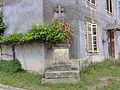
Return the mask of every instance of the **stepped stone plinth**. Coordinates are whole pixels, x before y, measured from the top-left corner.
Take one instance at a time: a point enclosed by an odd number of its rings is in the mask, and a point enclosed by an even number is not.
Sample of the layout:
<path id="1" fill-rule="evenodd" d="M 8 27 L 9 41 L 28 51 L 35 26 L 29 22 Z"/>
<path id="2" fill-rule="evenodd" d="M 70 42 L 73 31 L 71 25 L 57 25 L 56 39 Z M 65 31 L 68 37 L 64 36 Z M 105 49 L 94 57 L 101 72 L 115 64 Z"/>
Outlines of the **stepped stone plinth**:
<path id="1" fill-rule="evenodd" d="M 43 83 L 70 83 L 79 82 L 80 78 L 79 77 L 79 70 L 77 68 L 73 67 L 72 67 L 70 63 L 66 63 L 62 62 L 63 63 L 59 62 L 61 63 L 54 63 L 50 66 L 52 67 L 48 67 L 45 72 L 44 78 L 43 79 Z"/>
<path id="2" fill-rule="evenodd" d="M 45 70 L 44 77 L 42 81 L 44 83 L 70 83 L 79 82 L 80 78 L 79 77 L 79 69 L 77 67 L 73 67 L 72 63 L 69 61 L 69 49 L 67 48 L 62 47 L 64 48 L 53 48 L 55 49 L 54 52 L 54 58 L 53 63 L 48 66 Z"/>

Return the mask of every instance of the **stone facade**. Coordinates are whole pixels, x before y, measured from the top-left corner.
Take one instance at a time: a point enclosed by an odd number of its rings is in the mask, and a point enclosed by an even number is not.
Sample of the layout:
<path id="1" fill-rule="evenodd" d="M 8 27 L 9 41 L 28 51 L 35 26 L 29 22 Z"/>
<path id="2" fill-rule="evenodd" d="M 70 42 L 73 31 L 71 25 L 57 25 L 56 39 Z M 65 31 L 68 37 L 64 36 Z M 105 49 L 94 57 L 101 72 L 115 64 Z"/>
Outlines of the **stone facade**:
<path id="1" fill-rule="evenodd" d="M 74 35 L 72 43 L 69 50 L 69 59 L 74 60 L 78 59 L 79 60 L 87 60 L 100 61 L 108 58 L 109 57 L 108 48 L 107 34 L 106 30 L 108 26 L 109 27 L 113 25 L 117 26 L 119 29 L 119 25 L 120 21 L 118 17 L 118 11 L 119 13 L 118 6 L 118 0 L 115 0 L 111 3 L 113 3 L 113 16 L 107 15 L 105 8 L 106 4 L 105 0 L 96 0 L 96 8 L 94 9 L 88 6 L 86 6 L 85 0 L 4 0 L 2 9 L 3 11 L 3 17 L 4 21 L 7 26 L 7 29 L 5 30 L 5 34 L 8 34 L 14 32 L 22 33 L 26 32 L 29 27 L 34 24 L 39 24 L 37 23 L 45 24 L 51 22 L 55 17 L 56 19 L 56 7 L 60 5 L 64 8 L 62 14 L 64 18 L 71 26 L 74 30 Z M 21 46 L 17 47 L 16 51 L 17 55 L 17 59 L 21 61 L 23 68 L 27 70 L 31 70 L 36 72 L 43 73 L 44 69 L 50 61 L 51 63 L 54 58 L 54 50 L 52 49 L 48 49 L 44 44 L 38 43 L 36 44 L 34 43 L 30 45 Z M 89 17 L 97 21 L 98 29 L 98 45 L 99 51 L 97 54 L 91 55 L 91 56 L 87 54 L 86 47 L 87 43 L 86 42 L 86 29 L 85 27 L 86 17 Z M 120 57 L 120 40 L 119 32 L 115 32 L 115 57 L 116 59 Z M 11 52 L 11 47 L 7 46 L 3 46 L 3 51 L 6 53 L 10 54 Z M 12 59 L 8 56 L 3 55 L 2 57 L 5 59 Z"/>

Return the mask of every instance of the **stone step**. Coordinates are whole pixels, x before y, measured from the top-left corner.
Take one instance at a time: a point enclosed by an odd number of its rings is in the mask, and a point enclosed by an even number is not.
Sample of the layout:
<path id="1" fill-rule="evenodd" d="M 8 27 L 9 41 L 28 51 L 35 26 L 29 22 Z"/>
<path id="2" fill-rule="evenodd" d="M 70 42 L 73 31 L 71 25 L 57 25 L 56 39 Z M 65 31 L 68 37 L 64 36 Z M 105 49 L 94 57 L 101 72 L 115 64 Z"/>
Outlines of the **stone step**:
<path id="1" fill-rule="evenodd" d="M 72 71 L 46 71 L 45 74 L 45 78 L 48 79 L 53 79 L 66 78 L 78 78 L 79 76 L 79 71 L 75 70 L 70 70 Z"/>
<path id="2" fill-rule="evenodd" d="M 76 83 L 80 81 L 80 78 L 66 78 L 54 79 L 49 79 L 43 78 L 42 81 L 42 83 L 54 83 L 52 84 L 59 83 Z"/>
<path id="3" fill-rule="evenodd" d="M 59 61 L 55 61 L 57 62 L 53 63 L 53 65 L 58 65 L 56 64 L 63 65 L 68 64 L 66 65 L 70 64 L 71 66 L 71 63 L 67 62 Z"/>
<path id="4" fill-rule="evenodd" d="M 71 65 L 69 64 L 57 64 L 55 65 L 56 64 L 53 65 L 46 69 L 46 70 L 57 71 L 67 71 L 71 70 Z"/>

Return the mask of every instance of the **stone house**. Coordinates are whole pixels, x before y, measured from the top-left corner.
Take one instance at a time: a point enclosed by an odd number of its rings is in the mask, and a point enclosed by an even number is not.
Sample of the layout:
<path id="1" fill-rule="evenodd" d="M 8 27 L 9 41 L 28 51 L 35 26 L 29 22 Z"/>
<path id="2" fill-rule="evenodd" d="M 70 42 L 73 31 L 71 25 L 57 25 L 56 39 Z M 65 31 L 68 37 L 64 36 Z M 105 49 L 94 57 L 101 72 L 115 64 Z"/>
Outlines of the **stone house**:
<path id="1" fill-rule="evenodd" d="M 42 24 L 51 22 L 53 19 L 60 18 L 58 17 L 63 18 L 67 21 L 68 21 L 71 26 L 74 30 L 74 38 L 69 50 L 69 59 L 73 61 L 76 60 L 81 60 L 79 61 L 88 60 L 99 61 L 110 58 L 114 58 L 116 59 L 120 58 L 120 30 L 119 32 L 120 24 L 120 0 L 3 0 L 1 5 L 1 9 L 3 13 L 3 17 L 4 21 L 7 26 L 7 28 L 4 33 L 5 34 L 9 34 L 13 32 L 23 33 L 27 31 L 27 27 L 28 28 L 34 24 L 42 23 L 40 24 Z M 22 66 L 24 69 L 37 72 L 42 73 L 44 72 L 45 64 L 46 61 L 49 61 L 54 59 L 54 50 L 50 49 L 47 49 L 44 44 L 45 43 L 34 43 L 32 44 L 24 45 L 16 47 L 16 58 L 21 61 Z M 11 54 L 11 46 L 7 45 L 8 46 L 3 46 L 3 51 L 0 53 L 4 53 Z M 10 60 L 11 56 L 6 55 L 3 54 L 1 57 L 6 60 Z"/>

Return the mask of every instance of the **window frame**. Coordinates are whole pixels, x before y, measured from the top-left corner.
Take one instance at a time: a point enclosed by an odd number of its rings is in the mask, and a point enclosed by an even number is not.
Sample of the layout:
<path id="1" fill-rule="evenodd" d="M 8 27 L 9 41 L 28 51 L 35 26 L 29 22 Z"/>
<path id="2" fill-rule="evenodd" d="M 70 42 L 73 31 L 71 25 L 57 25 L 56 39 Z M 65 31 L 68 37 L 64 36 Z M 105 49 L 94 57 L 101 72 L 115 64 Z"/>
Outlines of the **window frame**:
<path id="1" fill-rule="evenodd" d="M 113 0 L 106 0 L 106 9 L 107 15 L 112 16 L 113 16 L 113 10 L 114 12 L 113 5 Z M 107 3 L 107 1 L 108 1 L 108 2 Z"/>
<path id="2" fill-rule="evenodd" d="M 87 1 L 89 0 L 84 0 L 86 5 L 95 9 L 96 9 L 96 0 L 94 0 L 95 3 L 92 2 L 92 0 Z"/>
<path id="3" fill-rule="evenodd" d="M 120 0 L 118 0 L 118 17 L 120 20 Z"/>
<path id="4" fill-rule="evenodd" d="M 86 22 L 86 47 L 87 47 L 87 53 L 88 55 L 94 55 L 94 54 L 98 54 L 99 53 L 99 40 L 98 40 L 98 30 L 97 30 L 98 28 L 96 23 L 91 23 L 91 22 L 88 22 L 88 21 Z M 93 26 L 95 26 L 96 27 L 96 35 L 93 34 L 93 29 L 95 28 Z M 94 44 L 94 40 L 93 37 L 96 37 L 96 44 Z M 91 40 L 90 39 L 89 36 L 91 34 Z M 89 27 L 90 27 L 90 31 L 89 31 Z M 96 46 L 96 50 L 95 50 L 95 46 Z M 91 46 L 90 43 L 91 43 Z M 90 42 L 91 41 L 91 42 Z"/>

